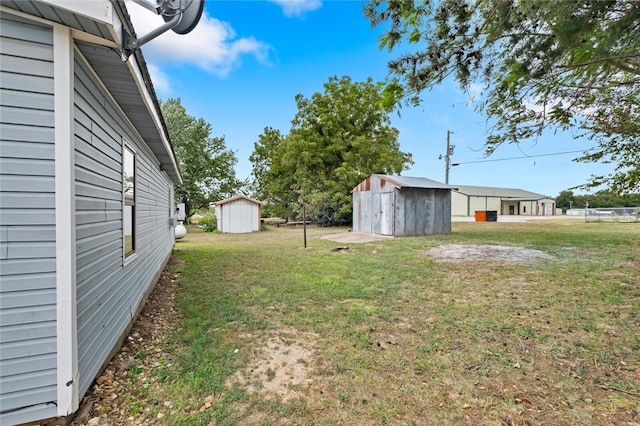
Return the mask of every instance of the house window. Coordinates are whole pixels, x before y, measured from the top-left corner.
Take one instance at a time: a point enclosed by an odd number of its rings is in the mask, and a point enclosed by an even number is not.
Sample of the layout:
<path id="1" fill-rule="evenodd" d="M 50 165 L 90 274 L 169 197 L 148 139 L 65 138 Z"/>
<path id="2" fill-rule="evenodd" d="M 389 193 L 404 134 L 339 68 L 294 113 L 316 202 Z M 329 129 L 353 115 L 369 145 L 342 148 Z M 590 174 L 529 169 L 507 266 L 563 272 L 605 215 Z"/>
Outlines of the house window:
<path id="1" fill-rule="evenodd" d="M 136 153 L 126 144 L 124 145 L 123 166 L 123 225 L 124 247 L 124 254 L 125 258 L 136 252 L 136 206 L 135 187 L 136 181 L 135 177 L 136 163 Z"/>
<path id="2" fill-rule="evenodd" d="M 527 209 L 526 210 L 526 206 L 523 206 L 523 213 L 526 213 Z"/>

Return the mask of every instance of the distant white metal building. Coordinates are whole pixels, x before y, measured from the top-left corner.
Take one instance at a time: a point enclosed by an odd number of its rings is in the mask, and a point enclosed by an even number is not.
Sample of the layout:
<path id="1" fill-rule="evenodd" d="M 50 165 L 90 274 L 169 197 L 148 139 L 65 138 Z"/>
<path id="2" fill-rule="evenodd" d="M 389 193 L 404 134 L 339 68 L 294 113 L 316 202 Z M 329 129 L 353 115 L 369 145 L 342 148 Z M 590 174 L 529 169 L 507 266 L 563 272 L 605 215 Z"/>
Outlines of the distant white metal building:
<path id="1" fill-rule="evenodd" d="M 520 189 L 488 187 L 461 185 L 452 185 L 453 189 L 452 196 L 452 215 L 457 216 L 473 216 L 475 211 L 495 211 L 500 215 L 548 216 L 556 214 L 555 200 L 544 195 Z"/>
<path id="2" fill-rule="evenodd" d="M 217 230 L 222 233 L 246 233 L 260 231 L 261 225 L 261 208 L 264 203 L 243 195 L 239 195 L 215 203 L 215 210 L 217 222 Z"/>
<path id="3" fill-rule="evenodd" d="M 399 237 L 447 234 L 451 233 L 451 186 L 425 178 L 417 177 L 393 176 L 374 174 L 355 187 L 352 192 L 353 202 L 353 231 L 358 232 L 365 232 Z"/>

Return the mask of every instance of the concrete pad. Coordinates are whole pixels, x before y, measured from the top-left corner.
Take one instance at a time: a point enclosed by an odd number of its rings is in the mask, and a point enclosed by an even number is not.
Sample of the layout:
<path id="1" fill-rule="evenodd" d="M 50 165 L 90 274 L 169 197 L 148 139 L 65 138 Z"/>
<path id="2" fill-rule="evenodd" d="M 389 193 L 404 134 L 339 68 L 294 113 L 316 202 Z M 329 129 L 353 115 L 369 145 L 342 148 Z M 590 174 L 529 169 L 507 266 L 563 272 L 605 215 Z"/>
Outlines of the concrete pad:
<path id="1" fill-rule="evenodd" d="M 381 235 L 377 234 L 366 233 L 356 232 L 348 232 L 344 233 L 334 234 L 323 236 L 320 238 L 343 243 L 361 243 L 370 242 L 393 238 L 392 236 Z"/>

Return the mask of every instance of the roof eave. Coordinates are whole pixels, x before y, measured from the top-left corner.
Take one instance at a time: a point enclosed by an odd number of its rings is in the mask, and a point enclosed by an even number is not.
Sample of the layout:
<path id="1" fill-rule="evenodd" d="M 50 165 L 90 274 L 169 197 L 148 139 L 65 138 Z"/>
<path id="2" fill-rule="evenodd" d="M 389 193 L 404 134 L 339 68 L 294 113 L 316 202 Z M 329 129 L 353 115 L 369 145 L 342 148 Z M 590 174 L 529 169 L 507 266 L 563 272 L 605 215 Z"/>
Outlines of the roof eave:
<path id="1" fill-rule="evenodd" d="M 1 3 L 0 8 L 11 11 L 19 15 L 45 23 L 56 23 L 69 27 L 79 50 L 119 105 L 133 126 L 150 148 L 157 159 L 161 169 L 166 172 L 171 180 L 177 183 L 182 181 L 177 161 L 145 60 L 138 48 L 125 63 L 122 59 L 122 42 L 125 33 L 135 36 L 135 32 L 125 5 L 124 0 L 95 0 L 89 1 L 67 0 L 8 0 Z M 126 93 L 128 99 L 122 100 L 122 93 Z"/>

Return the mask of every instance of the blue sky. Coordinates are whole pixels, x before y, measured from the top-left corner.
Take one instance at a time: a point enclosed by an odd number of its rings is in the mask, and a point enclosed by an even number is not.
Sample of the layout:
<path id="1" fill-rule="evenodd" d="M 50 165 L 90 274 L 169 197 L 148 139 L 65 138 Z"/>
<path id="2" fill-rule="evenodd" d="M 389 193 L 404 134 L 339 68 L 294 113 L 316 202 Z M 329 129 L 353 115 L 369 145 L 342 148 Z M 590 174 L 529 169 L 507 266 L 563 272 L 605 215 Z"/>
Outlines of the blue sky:
<path id="1" fill-rule="evenodd" d="M 251 172 L 250 156 L 255 142 L 266 126 L 278 129 L 284 134 L 289 133 L 290 123 L 297 111 L 294 96 L 299 93 L 308 98 L 315 92 L 321 92 L 329 77 L 348 75 L 355 81 L 364 81 L 369 77 L 381 82 L 387 74 L 387 61 L 398 54 L 379 49 L 378 38 L 383 29 L 372 28 L 362 12 L 363 1 L 330 0 L 214 1 L 205 2 L 205 12 L 197 27 L 185 36 L 168 31 L 142 47 L 159 100 L 179 97 L 188 114 L 205 120 L 213 126 L 213 136 L 224 136 L 227 147 L 235 151 L 238 159 L 236 170 L 238 179 L 247 179 Z M 570 160 L 580 153 L 553 155 L 548 154 L 587 149 L 592 146 L 588 140 L 574 140 L 570 134 L 547 135 L 515 145 L 503 145 L 489 158 L 484 157 L 483 144 L 487 134 L 486 120 L 476 113 L 468 94 L 462 92 L 451 80 L 423 94 L 423 106 L 414 108 L 403 107 L 400 117 L 392 115 L 392 125 L 400 130 L 399 142 L 402 150 L 412 153 L 415 164 L 403 175 L 424 177 L 445 182 L 445 161 L 438 156 L 445 154 L 447 130 L 452 131 L 450 139 L 455 148 L 452 162 L 461 164 L 450 169 L 449 184 L 489 186 L 523 189 L 554 197 L 561 191 L 586 182 L 591 174 L 607 174 L 613 169 L 606 165 L 576 163 Z M 138 35 L 143 35 L 163 23 L 163 19 L 136 3 L 126 2 Z"/>

